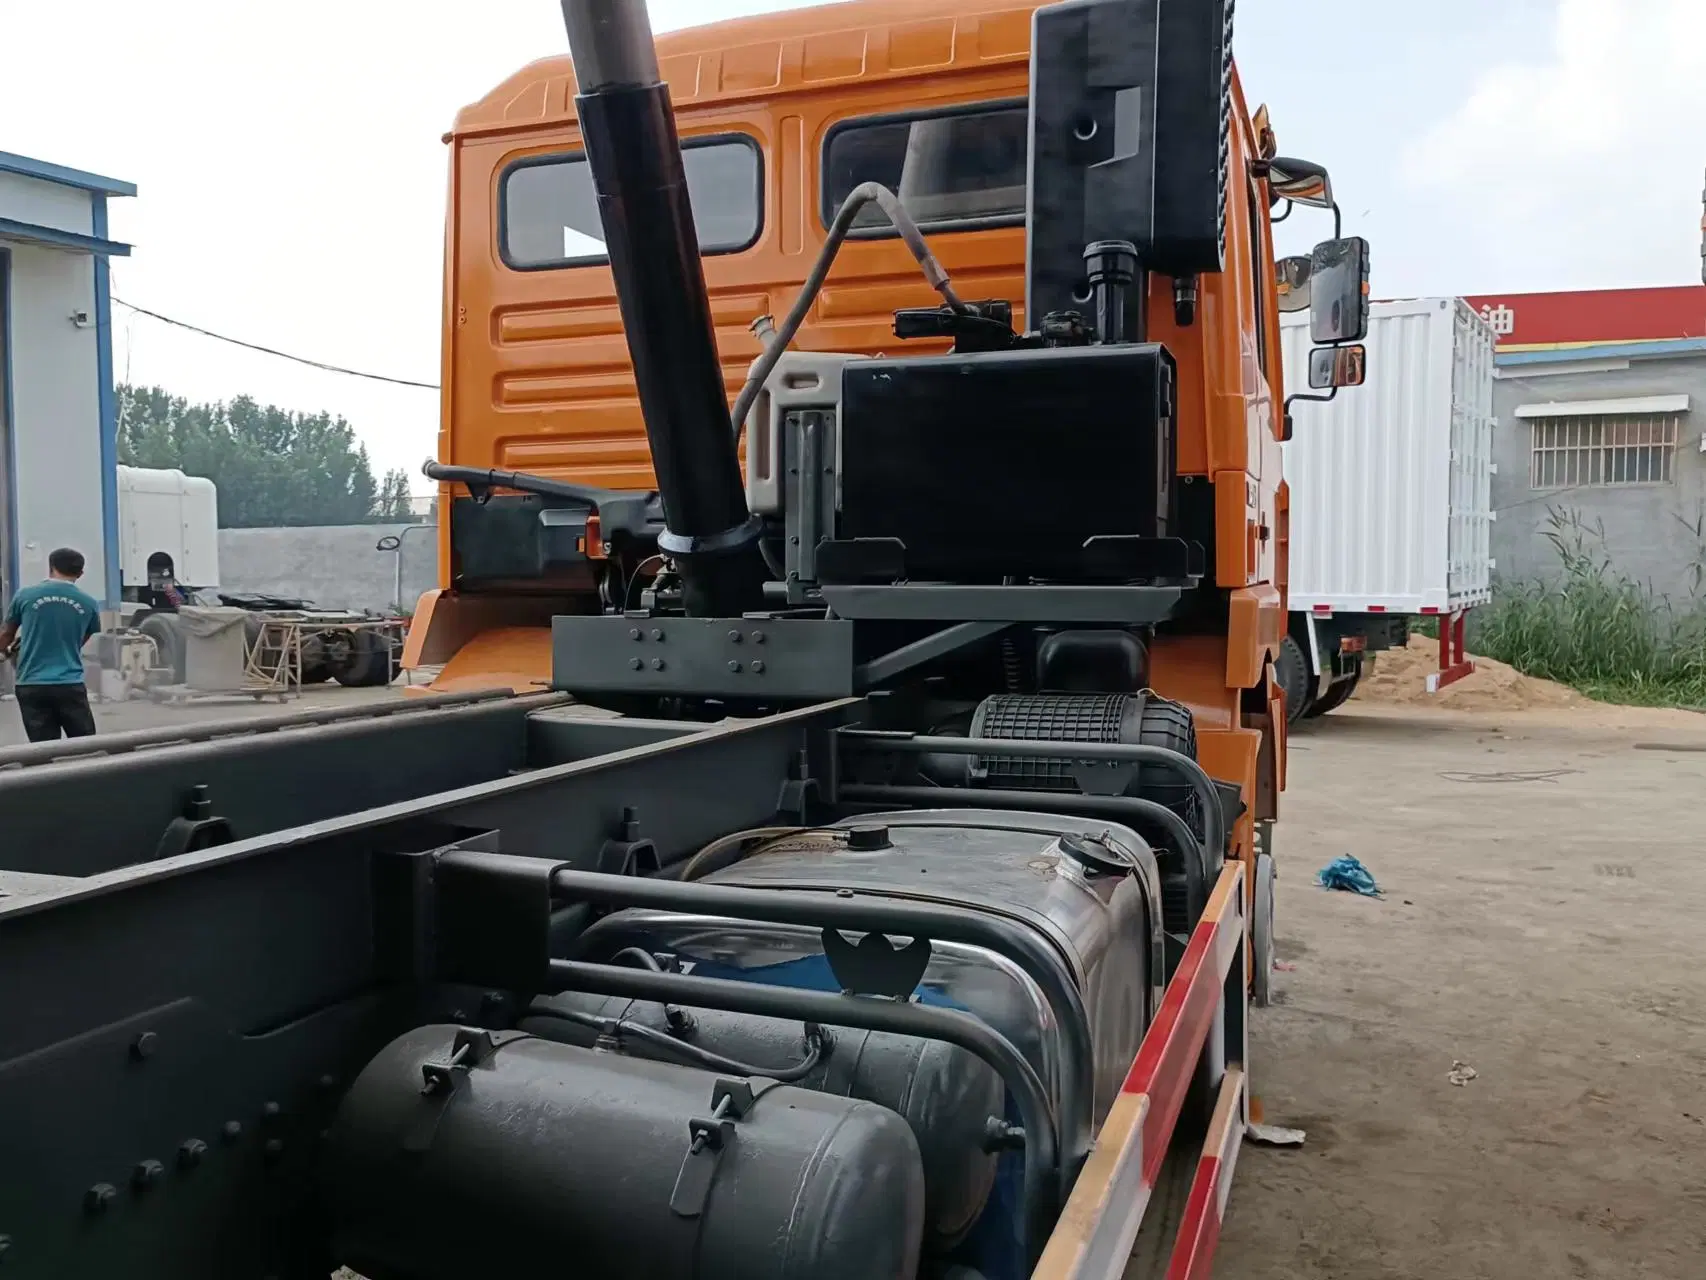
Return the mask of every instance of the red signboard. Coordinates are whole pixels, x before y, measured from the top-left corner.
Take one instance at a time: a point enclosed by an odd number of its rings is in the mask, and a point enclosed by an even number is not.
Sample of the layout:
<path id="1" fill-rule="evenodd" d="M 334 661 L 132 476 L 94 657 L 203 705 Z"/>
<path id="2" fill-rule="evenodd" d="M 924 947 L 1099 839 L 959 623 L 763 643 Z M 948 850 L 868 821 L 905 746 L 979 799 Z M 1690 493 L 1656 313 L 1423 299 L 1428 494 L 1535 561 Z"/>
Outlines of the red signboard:
<path id="1" fill-rule="evenodd" d="M 1706 284 L 1670 287 L 1472 296 L 1466 300 L 1493 325 L 1501 348 L 1671 340 L 1706 337 Z"/>

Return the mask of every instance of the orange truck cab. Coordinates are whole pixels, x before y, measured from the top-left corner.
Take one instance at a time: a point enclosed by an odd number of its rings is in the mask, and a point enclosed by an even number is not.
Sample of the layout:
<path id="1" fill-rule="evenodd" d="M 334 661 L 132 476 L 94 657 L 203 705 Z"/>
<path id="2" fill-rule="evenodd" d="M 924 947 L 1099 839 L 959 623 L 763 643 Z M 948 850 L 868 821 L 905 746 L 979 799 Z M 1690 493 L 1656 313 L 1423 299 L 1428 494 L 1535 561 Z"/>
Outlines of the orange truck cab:
<path id="1" fill-rule="evenodd" d="M 420 600 L 404 665 L 440 667 L 435 690 L 549 685 L 552 616 L 637 604 L 647 568 L 614 551 L 586 507 L 506 488 L 505 471 L 609 490 L 649 491 L 655 482 L 592 185 L 574 114 L 575 80 L 566 55 L 533 62 L 459 114 L 451 134 L 439 473 L 459 476 L 440 491 L 440 587 Z M 1034 5 L 987 0 L 859 0 L 666 33 L 656 43 L 674 105 L 726 389 L 732 399 L 763 349 L 761 318 L 782 315 L 798 294 L 841 201 L 862 182 L 878 181 L 898 192 L 963 297 L 1013 300 L 1015 328 L 1024 328 L 1028 81 Z M 1269 211 L 1283 200 L 1330 206 L 1324 171 L 1277 157 L 1264 109 L 1251 113 L 1232 69 L 1222 271 L 1184 280 L 1148 276 L 1147 335 L 1177 358 L 1176 479 L 1212 532 L 1209 577 L 1225 598 L 1222 622 L 1158 633 L 1151 646 L 1150 684 L 1195 713 L 1202 763 L 1216 778 L 1236 779 L 1246 801 L 1234 844 L 1247 857 L 1283 786 L 1285 715 L 1269 669 L 1286 628 L 1287 491 L 1279 467 L 1286 428 L 1279 334 L 1281 275 L 1293 306 L 1306 291 L 1309 262 L 1275 273 Z M 894 312 L 938 301 L 888 222 L 872 207 L 859 218 L 792 347 L 800 352 L 895 354 Z M 946 351 L 947 339 L 907 342 L 909 352 Z M 1318 388 L 1354 362 L 1327 359 Z"/>

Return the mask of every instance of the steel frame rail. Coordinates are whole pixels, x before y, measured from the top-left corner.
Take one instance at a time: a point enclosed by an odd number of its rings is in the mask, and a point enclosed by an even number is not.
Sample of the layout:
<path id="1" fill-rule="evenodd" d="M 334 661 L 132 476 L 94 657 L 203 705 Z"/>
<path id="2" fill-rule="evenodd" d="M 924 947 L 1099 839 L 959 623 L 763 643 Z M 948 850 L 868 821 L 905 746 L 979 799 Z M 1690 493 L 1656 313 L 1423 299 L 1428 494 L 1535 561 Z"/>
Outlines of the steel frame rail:
<path id="1" fill-rule="evenodd" d="M 1120 1280 L 1124 1275 L 1189 1088 L 1200 1064 L 1216 1100 L 1164 1280 L 1208 1280 L 1237 1158 L 1249 1120 L 1247 941 L 1242 862 L 1224 867 L 1147 1034 L 1055 1229 L 1032 1273 L 1032 1280 Z"/>

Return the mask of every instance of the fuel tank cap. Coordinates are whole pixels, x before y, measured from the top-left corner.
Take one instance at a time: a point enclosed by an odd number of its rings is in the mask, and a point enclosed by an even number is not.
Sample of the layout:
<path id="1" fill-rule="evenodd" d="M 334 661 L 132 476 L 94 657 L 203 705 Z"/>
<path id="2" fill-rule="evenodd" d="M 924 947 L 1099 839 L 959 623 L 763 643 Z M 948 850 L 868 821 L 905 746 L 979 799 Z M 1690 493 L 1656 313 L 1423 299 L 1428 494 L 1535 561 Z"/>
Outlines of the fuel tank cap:
<path id="1" fill-rule="evenodd" d="M 893 847 L 889 829 L 885 824 L 866 824 L 849 828 L 847 836 L 847 848 L 851 851 L 878 851 Z"/>
<path id="2" fill-rule="evenodd" d="M 1106 874 L 1125 874 L 1131 870 L 1133 864 L 1119 850 L 1102 840 L 1085 834 L 1069 833 L 1060 836 L 1057 842 L 1061 852 L 1086 870 Z"/>

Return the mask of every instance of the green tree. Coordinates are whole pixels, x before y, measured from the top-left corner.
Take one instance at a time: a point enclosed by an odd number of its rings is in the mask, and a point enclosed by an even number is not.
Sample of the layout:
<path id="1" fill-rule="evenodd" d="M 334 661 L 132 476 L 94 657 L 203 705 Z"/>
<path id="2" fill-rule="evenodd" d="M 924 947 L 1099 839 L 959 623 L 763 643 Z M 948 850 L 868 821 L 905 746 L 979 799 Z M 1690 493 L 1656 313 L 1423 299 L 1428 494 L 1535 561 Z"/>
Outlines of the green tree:
<path id="1" fill-rule="evenodd" d="M 145 468 L 173 468 L 212 480 L 218 490 L 220 522 L 223 527 L 300 526 L 350 524 L 397 518 L 382 498 L 366 452 L 347 420 L 326 413 L 306 414 L 259 403 L 244 395 L 227 402 L 195 403 L 156 387 L 118 386 L 120 462 Z"/>
<path id="2" fill-rule="evenodd" d="M 383 478 L 375 508 L 377 520 L 383 522 L 413 522 L 417 519 L 413 510 L 408 473 L 400 468 L 392 468 Z"/>

